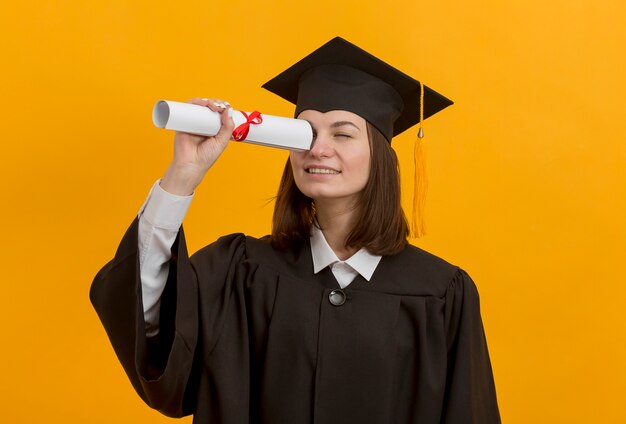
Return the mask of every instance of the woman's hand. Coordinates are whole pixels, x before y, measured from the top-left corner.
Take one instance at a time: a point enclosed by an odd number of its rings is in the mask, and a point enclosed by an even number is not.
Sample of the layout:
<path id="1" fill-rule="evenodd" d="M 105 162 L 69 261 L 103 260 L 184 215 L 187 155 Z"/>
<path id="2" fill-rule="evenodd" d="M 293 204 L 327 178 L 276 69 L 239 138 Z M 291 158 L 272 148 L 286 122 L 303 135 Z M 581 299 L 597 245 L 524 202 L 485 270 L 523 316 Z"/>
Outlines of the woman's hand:
<path id="1" fill-rule="evenodd" d="M 207 107 L 213 111 L 221 114 L 221 128 L 215 136 L 208 137 L 181 132 L 176 132 L 174 143 L 174 157 L 160 184 L 163 189 L 172 194 L 179 195 L 191 195 L 206 173 L 219 157 L 227 146 L 234 129 L 234 122 L 228 112 L 232 110 L 229 103 L 218 99 L 205 99 L 193 98 L 189 103 Z"/>

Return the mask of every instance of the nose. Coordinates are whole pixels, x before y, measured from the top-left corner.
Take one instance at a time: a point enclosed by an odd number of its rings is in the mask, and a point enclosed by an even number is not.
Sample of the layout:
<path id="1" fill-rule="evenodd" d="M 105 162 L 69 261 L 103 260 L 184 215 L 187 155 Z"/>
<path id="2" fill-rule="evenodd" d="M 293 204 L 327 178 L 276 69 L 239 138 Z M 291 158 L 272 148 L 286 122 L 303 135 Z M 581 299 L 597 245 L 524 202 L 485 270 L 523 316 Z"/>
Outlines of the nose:
<path id="1" fill-rule="evenodd" d="M 318 133 L 315 137 L 310 150 L 309 149 L 309 153 L 312 157 L 317 158 L 326 158 L 332 156 L 334 152 L 334 148 L 332 142 L 329 138 L 319 134 Z"/>

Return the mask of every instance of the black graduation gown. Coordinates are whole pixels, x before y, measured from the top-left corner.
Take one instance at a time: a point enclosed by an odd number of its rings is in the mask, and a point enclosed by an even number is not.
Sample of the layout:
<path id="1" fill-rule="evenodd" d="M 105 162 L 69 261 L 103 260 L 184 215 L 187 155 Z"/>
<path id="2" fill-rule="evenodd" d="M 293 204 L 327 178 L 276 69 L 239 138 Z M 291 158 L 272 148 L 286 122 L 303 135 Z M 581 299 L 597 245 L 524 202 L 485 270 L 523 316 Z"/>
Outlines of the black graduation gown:
<path id="1" fill-rule="evenodd" d="M 330 291 L 340 288 L 329 268 L 314 276 L 309 244 L 293 251 L 279 252 L 271 248 L 267 240 L 237 234 L 225 236 L 188 258 L 182 228 L 173 247 L 169 278 L 162 298 L 160 335 L 152 340 L 145 337 L 137 242 L 137 219 L 125 234 L 114 259 L 97 274 L 89 294 L 118 356 L 136 391 L 148 405 L 173 418 L 194 413 L 194 423 L 244 424 L 249 423 L 294 424 L 377 423 L 500 423 L 491 367 L 479 309 L 479 299 L 475 285 L 464 271 L 411 245 L 397 255 L 383 257 L 370 282 L 358 276 L 345 290 L 346 302 L 336 307 L 329 300 Z"/>

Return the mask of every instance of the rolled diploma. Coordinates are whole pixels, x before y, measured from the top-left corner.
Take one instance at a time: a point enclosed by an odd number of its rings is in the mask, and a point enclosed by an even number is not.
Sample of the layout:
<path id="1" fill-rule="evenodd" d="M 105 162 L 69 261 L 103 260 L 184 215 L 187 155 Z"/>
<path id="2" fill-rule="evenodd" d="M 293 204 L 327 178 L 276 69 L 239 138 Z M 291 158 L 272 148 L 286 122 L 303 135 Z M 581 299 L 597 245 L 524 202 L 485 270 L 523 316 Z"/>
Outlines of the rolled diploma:
<path id="1" fill-rule="evenodd" d="M 241 141 L 248 143 L 296 151 L 302 151 L 309 150 L 313 139 L 312 129 L 308 121 L 297 119 L 261 114 L 263 122 L 259 124 L 251 124 L 246 139 Z M 155 127 L 208 136 L 216 135 L 221 126 L 219 113 L 212 111 L 207 107 L 186 103 L 161 100 L 154 105 L 152 116 Z M 236 127 L 246 122 L 245 116 L 239 111 L 233 110 L 233 119 Z"/>

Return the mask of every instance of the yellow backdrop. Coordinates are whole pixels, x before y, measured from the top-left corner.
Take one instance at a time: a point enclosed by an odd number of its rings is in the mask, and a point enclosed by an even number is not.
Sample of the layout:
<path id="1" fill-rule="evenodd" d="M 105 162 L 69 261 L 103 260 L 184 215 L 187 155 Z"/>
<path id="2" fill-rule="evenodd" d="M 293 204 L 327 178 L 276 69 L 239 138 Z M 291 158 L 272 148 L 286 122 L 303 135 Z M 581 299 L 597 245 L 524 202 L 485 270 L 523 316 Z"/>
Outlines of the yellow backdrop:
<path id="1" fill-rule="evenodd" d="M 292 106 L 259 88 L 261 83 L 337 34 L 371 51 L 454 99 L 456 104 L 426 123 L 430 178 L 427 236 L 416 244 L 466 268 L 478 283 L 503 420 L 508 423 L 626 423 L 625 271 L 626 209 L 625 64 L 625 2 L 617 0 L 419 1 L 211 2 L 207 1 L 53 0 L 4 4 L 0 15 L 2 152 L 2 270 L 0 420 L 7 423 L 150 423 L 171 422 L 143 405 L 128 382 L 88 301 L 88 289 L 95 272 L 108 260 L 154 180 L 161 176 L 171 156 L 173 133 L 153 128 L 149 114 L 156 99 L 185 100 L 195 96 L 224 97 L 237 108 L 290 116 Z M 287 153 L 255 146 L 232 145 L 197 194 L 186 222 L 192 252 L 224 233 L 242 231 L 258 236 L 269 232 L 273 196 Z M 413 130 L 393 142 L 402 159 L 406 191 L 411 188 Z"/>

